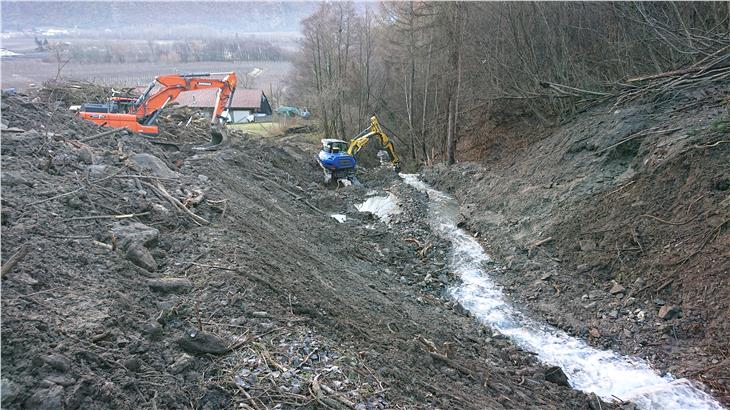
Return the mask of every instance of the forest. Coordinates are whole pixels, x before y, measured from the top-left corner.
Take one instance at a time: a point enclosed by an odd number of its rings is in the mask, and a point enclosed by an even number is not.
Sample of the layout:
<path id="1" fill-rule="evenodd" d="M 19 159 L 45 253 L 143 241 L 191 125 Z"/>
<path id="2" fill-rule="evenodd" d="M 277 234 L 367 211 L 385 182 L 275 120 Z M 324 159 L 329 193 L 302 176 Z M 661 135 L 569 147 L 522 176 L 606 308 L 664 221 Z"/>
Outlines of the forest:
<path id="1" fill-rule="evenodd" d="M 592 102 L 610 99 L 618 94 L 641 89 L 642 81 L 677 70 L 716 71 L 717 75 L 727 77 L 726 67 L 730 62 L 730 5 L 724 2 L 399 2 L 360 5 L 339 2 L 320 3 L 316 12 L 302 21 L 303 40 L 292 82 L 298 97 L 317 109 L 325 135 L 347 138 L 357 133 L 370 113 L 379 113 L 397 133 L 400 144 L 414 163 L 428 163 L 435 158 L 444 158 L 450 163 L 455 162 L 458 137 L 473 128 L 482 126 L 485 118 L 497 123 L 528 117 L 545 126 L 554 125 Z"/>

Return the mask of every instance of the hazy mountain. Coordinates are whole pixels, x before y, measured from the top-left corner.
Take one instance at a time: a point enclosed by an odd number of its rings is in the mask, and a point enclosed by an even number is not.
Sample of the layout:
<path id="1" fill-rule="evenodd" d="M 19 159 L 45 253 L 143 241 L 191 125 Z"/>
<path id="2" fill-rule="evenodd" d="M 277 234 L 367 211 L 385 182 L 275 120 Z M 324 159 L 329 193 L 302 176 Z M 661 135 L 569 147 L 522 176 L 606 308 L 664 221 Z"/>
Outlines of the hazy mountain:
<path id="1" fill-rule="evenodd" d="M 3 1 L 0 5 L 2 12 L 2 28 L 4 32 L 50 28 L 76 29 L 82 35 L 126 38 L 163 37 L 199 37 L 203 35 L 261 32 L 298 32 L 300 19 L 312 13 L 316 7 L 316 3 L 310 2 L 135 2 L 121 1 L 93 2 L 11 2 Z"/>

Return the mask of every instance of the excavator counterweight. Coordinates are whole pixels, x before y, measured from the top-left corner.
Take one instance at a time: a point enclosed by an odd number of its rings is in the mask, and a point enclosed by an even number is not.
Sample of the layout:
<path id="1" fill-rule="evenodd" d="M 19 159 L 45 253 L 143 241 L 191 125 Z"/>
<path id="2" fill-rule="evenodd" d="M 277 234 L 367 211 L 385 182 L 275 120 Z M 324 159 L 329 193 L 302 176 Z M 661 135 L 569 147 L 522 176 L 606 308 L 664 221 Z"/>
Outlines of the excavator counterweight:
<path id="1" fill-rule="evenodd" d="M 203 150 L 214 149 L 227 141 L 227 135 L 222 115 L 225 110 L 229 109 L 237 83 L 236 73 L 231 72 L 219 73 L 174 74 L 158 76 L 138 98 L 132 98 L 112 97 L 107 104 L 82 104 L 79 110 L 79 114 L 83 119 L 91 121 L 102 126 L 127 129 L 131 131 L 153 136 L 159 135 L 159 130 L 156 121 L 163 109 L 185 91 L 204 89 L 217 89 L 216 101 L 211 118 L 211 142 L 207 145 L 197 148 Z M 222 80 L 211 77 L 213 76 L 223 76 Z"/>

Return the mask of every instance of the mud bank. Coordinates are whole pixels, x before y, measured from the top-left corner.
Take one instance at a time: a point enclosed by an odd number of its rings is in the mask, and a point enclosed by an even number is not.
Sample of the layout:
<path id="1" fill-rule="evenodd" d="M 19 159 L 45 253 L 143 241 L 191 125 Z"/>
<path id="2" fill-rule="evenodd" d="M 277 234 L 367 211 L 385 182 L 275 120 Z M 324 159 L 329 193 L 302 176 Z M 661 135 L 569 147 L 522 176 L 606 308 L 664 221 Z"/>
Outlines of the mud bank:
<path id="1" fill-rule="evenodd" d="M 730 402 L 729 390 L 730 286 L 727 275 L 730 270 L 730 204 L 728 200 L 730 147 L 726 142 L 730 126 L 726 103 L 728 85 L 678 96 L 670 103 L 636 105 L 615 110 L 607 106 L 594 108 L 562 126 L 541 131 L 505 127 L 472 136 L 464 144 L 475 146 L 481 141 L 484 160 L 460 163 L 453 167 L 437 166 L 425 172 L 425 180 L 455 196 L 460 203 L 460 225 L 472 232 L 505 269 L 495 272 L 493 278 L 517 305 L 526 306 L 531 315 L 601 347 L 644 358 L 655 367 L 677 376 L 702 381 L 725 406 Z"/>
<path id="2" fill-rule="evenodd" d="M 427 198 L 382 169 L 365 172 L 360 178 L 365 187 L 340 190 L 321 187 L 319 170 L 313 160 L 316 135 L 290 135 L 283 139 L 259 140 L 238 134 L 227 149 L 203 153 L 192 151 L 190 142 L 206 139 L 198 130 L 168 128 L 165 142 L 134 135 L 113 135 L 81 142 L 100 131 L 71 117 L 62 107 L 70 101 L 60 101 L 55 112 L 32 96 L 17 95 L 3 99 L 3 125 L 23 131 L 2 134 L 2 408 L 255 408 L 435 408 L 615 408 L 554 381 L 545 365 L 504 337 L 483 327 L 444 294 L 445 285 L 454 280 L 446 266 L 449 244 L 431 231 L 426 216 Z M 387 189 L 399 198 L 400 213 L 387 224 L 355 208 L 373 190 L 382 197 Z M 346 215 L 342 224 L 330 214 Z"/>

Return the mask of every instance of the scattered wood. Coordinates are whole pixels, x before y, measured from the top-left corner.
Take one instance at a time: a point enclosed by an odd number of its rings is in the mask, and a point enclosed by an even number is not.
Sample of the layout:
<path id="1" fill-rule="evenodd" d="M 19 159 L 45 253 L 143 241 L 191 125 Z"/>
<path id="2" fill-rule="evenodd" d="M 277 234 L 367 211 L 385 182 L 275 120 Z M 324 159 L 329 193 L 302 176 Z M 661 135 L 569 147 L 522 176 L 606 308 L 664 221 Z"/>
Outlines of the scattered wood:
<path id="1" fill-rule="evenodd" d="M 251 175 L 255 177 L 269 182 L 277 186 L 281 190 L 291 195 L 297 200 L 304 202 L 307 206 L 316 211 L 324 215 L 328 215 L 324 211 L 318 208 L 305 199 L 301 196 L 283 187 L 277 182 L 269 178 L 262 175 L 256 174 Z"/>
<path id="2" fill-rule="evenodd" d="M 102 132 L 93 136 L 87 137 L 80 140 L 79 141 L 83 143 L 84 143 L 100 138 L 107 136 L 109 136 L 125 130 L 124 128 L 116 128 L 103 132 Z"/>
<path id="3" fill-rule="evenodd" d="M 581 94 L 593 96 L 598 96 L 603 97 L 612 95 L 609 93 L 586 90 L 570 86 L 544 81 L 538 83 L 544 88 L 548 88 L 553 90 L 561 94 L 572 96 L 580 96 Z"/>
<path id="4" fill-rule="evenodd" d="M 33 206 L 41 204 L 47 202 L 70 195 L 74 194 L 86 188 L 82 187 L 65 193 L 59 194 L 55 196 L 41 200 L 28 204 L 28 206 Z"/>
<path id="5" fill-rule="evenodd" d="M 325 391 L 326 393 L 331 395 L 331 397 L 333 397 L 338 401 L 343 404 L 347 407 L 351 409 L 355 409 L 356 405 L 351 401 L 347 399 L 340 394 L 336 392 L 332 389 L 326 385 L 322 384 L 320 384 L 321 389 Z"/>
<path id="6" fill-rule="evenodd" d="M 99 241 L 93 240 L 92 243 L 97 246 L 104 248 L 108 250 L 114 250 L 114 246 L 109 244 L 104 243 Z"/>
<path id="7" fill-rule="evenodd" d="M 414 237 L 407 237 L 402 239 L 405 240 L 403 241 L 414 243 L 419 249 L 422 248 L 422 244 Z"/>
<path id="8" fill-rule="evenodd" d="M 528 252 L 528 257 L 530 257 L 535 249 L 536 248 L 544 244 L 551 242 L 553 239 L 553 237 L 547 237 L 549 238 L 542 239 L 532 243 L 527 246 Z"/>
<path id="9" fill-rule="evenodd" d="M 730 140 L 720 140 L 713 143 L 708 144 L 704 145 L 695 145 L 691 148 L 701 149 L 705 148 L 709 148 L 717 146 L 720 144 L 726 143 L 730 143 Z"/>
<path id="10" fill-rule="evenodd" d="M 102 219 L 127 219 L 147 215 L 151 212 L 147 212 L 135 213 L 130 214 L 110 215 L 95 215 L 89 216 L 75 217 L 69 218 L 63 221 L 85 220 Z"/>
<path id="11" fill-rule="evenodd" d="M 459 371 L 468 376 L 474 378 L 475 374 L 472 370 L 458 363 L 451 359 L 446 356 L 436 352 L 428 352 L 433 359 L 438 360 Z"/>
<path id="12" fill-rule="evenodd" d="M 189 215 L 194 222 L 199 225 L 208 225 L 209 221 L 197 215 L 191 211 L 186 207 L 178 200 L 169 194 L 162 185 L 157 180 L 153 186 L 153 184 L 145 181 L 140 181 L 143 185 L 147 186 L 160 196 L 166 199 L 174 206 L 178 209 Z"/>
<path id="13" fill-rule="evenodd" d="M 0 269 L 2 278 L 4 278 L 10 270 L 28 254 L 30 247 L 28 244 L 23 244 L 8 260 Z"/>
<path id="14" fill-rule="evenodd" d="M 686 221 L 682 222 L 673 222 L 662 219 L 653 215 L 647 214 L 642 214 L 641 217 L 644 217 L 653 219 L 663 223 L 676 226 L 683 225 L 684 225 L 695 220 L 697 218 L 691 218 Z"/>
<path id="15" fill-rule="evenodd" d="M 609 196 L 622 190 L 636 182 L 634 179 L 633 181 L 631 181 L 608 193 L 606 196 Z"/>
<path id="16" fill-rule="evenodd" d="M 623 144 L 632 140 L 636 138 L 642 137 L 654 134 L 663 134 L 675 132 L 680 130 L 683 128 L 674 128 L 663 130 L 657 130 L 653 128 L 647 130 L 641 131 L 634 134 L 617 143 L 596 152 L 596 154 L 600 154 Z"/>

